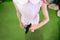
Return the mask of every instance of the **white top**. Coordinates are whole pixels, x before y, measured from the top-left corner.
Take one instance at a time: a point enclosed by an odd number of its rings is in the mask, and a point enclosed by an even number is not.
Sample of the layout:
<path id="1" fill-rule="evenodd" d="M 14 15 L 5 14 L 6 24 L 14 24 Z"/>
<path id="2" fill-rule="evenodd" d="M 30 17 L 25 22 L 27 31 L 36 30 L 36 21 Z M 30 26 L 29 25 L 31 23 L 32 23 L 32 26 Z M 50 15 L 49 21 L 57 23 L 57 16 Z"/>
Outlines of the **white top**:
<path id="1" fill-rule="evenodd" d="M 22 16 L 21 20 L 25 26 L 26 25 L 31 23 L 34 24 L 38 24 L 39 20 L 39 14 L 38 14 L 41 6 L 42 4 L 42 0 L 13 0 L 13 1 L 17 6 L 19 10 L 20 11 Z"/>

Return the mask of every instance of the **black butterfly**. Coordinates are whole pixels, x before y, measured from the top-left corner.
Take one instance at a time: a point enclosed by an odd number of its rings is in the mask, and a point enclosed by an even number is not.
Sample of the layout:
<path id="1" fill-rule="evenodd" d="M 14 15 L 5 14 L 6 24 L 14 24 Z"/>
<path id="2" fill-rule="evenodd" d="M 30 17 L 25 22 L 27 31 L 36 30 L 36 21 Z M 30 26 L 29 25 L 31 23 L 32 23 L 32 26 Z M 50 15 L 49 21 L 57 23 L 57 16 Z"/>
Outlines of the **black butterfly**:
<path id="1" fill-rule="evenodd" d="M 27 25 L 24 26 L 26 27 L 24 27 L 26 31 L 24 32 L 27 34 L 29 30 L 29 29 L 31 26 L 31 24 Z"/>

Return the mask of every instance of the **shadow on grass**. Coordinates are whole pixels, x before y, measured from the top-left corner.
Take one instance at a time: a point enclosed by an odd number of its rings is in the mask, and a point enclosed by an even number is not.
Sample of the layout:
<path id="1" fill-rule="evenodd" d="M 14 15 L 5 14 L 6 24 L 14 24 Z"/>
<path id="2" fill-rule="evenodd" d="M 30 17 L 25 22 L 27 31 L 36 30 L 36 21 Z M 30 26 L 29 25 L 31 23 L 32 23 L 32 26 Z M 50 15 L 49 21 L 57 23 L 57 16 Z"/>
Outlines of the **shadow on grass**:
<path id="1" fill-rule="evenodd" d="M 25 40 L 43 40 L 42 32 L 40 30 L 36 30 L 36 31 L 32 33 L 33 32 L 29 32 L 28 34 L 25 34 Z"/>

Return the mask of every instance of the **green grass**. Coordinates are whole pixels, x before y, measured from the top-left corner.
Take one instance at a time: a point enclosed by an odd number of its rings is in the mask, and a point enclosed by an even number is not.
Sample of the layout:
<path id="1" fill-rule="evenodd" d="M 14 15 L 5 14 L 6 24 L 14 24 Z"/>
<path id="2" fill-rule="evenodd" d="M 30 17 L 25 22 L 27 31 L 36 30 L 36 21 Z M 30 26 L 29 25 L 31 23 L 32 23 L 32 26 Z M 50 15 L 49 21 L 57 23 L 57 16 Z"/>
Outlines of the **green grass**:
<path id="1" fill-rule="evenodd" d="M 18 19 L 16 15 L 16 11 L 12 3 L 13 2 L 5 2 L 1 4 L 0 5 L 0 40 L 24 40 L 24 33 L 23 28 L 22 30 L 19 26 L 19 22 Z"/>
<path id="2" fill-rule="evenodd" d="M 24 33 L 24 29 L 21 29 L 19 26 L 19 22 L 16 14 L 16 10 L 12 2 L 4 2 L 0 4 L 0 40 L 26 40 L 24 39 L 29 40 L 58 40 L 59 28 L 60 24 L 59 26 L 60 22 L 59 20 L 60 20 L 56 15 L 56 11 L 52 10 L 48 8 L 48 9 L 50 20 L 48 23 L 41 28 L 37 30 L 35 31 L 37 32 L 32 33 L 30 32 L 27 34 Z M 40 13 L 40 20 L 42 21 L 44 17 L 43 16 L 42 11 L 38 12 Z"/>

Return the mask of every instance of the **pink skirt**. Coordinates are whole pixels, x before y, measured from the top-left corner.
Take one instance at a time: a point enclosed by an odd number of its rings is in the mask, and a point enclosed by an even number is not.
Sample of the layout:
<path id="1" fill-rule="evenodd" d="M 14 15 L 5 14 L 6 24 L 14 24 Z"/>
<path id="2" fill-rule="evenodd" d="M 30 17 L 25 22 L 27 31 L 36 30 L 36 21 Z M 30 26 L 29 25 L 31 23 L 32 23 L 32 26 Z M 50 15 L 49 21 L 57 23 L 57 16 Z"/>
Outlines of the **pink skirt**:
<path id="1" fill-rule="evenodd" d="M 42 5 L 42 1 L 41 1 L 37 4 L 35 5 L 31 3 L 27 3 L 23 5 L 18 2 L 17 0 L 13 0 L 13 1 L 17 7 L 21 14 L 22 15 L 21 20 L 24 25 L 31 24 L 29 23 L 34 24 L 38 24 L 39 22 L 39 12 L 40 8 Z"/>

